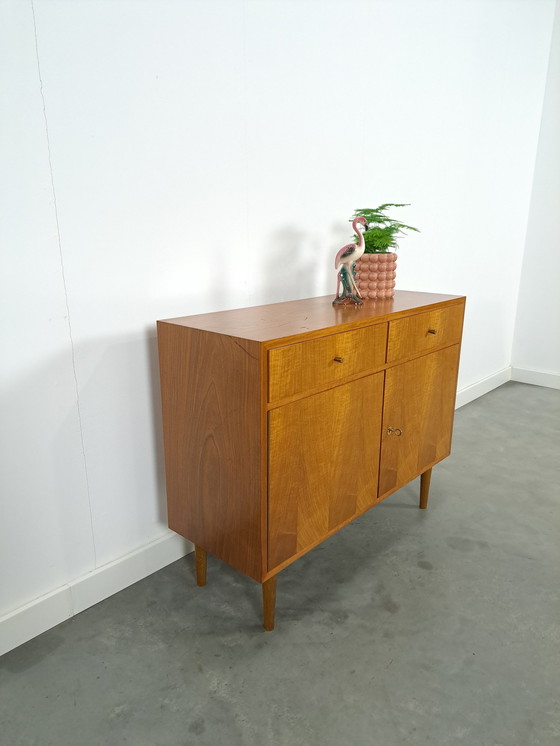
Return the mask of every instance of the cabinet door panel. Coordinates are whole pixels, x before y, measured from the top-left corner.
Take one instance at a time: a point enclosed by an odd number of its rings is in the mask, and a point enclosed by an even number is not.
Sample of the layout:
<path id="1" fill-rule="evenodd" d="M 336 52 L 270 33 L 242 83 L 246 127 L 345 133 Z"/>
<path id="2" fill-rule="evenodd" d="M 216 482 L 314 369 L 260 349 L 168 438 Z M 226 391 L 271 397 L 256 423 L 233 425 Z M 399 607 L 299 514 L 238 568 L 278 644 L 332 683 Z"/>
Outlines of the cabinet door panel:
<path id="1" fill-rule="evenodd" d="M 390 369 L 386 373 L 379 492 L 380 496 L 403 486 L 435 463 L 448 456 L 450 452 L 460 345 L 455 345 Z"/>
<path id="2" fill-rule="evenodd" d="M 298 553 L 317 544 L 341 524 L 362 512 L 376 501 L 383 386 L 383 373 L 379 373 L 284 406 L 269 412 L 269 500 L 268 513 L 269 539 L 269 570 Z"/>

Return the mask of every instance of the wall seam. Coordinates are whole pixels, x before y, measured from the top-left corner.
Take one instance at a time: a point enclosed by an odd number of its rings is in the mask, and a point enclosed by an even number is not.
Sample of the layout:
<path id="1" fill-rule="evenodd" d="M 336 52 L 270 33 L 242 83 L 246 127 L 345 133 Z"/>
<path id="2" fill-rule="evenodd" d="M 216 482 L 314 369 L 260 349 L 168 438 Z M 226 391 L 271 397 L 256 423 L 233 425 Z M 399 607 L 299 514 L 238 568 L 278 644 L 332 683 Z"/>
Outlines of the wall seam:
<path id="1" fill-rule="evenodd" d="M 510 351 L 510 367 L 515 367 L 514 362 L 519 314 L 519 307 L 523 277 L 523 272 L 527 255 L 532 209 L 533 199 L 541 138 L 546 100 L 548 89 L 554 38 L 554 32 L 556 20 L 556 16 L 560 13 L 560 0 L 556 0 L 551 22 L 549 49 L 544 81 L 542 103 L 541 101 L 539 128 L 535 149 L 529 198 L 523 245 L 523 250 L 515 295 L 515 300 L 512 341 Z"/>
<path id="2" fill-rule="evenodd" d="M 78 421 L 88 504 L 94 563 L 94 569 L 97 569 L 97 559 L 90 488 L 84 437 L 79 388 L 76 366 L 76 359 L 73 335 L 63 254 L 55 185 L 51 154 L 50 138 L 39 55 L 37 29 L 34 1 L 30 0 L 32 14 L 37 67 L 45 130 L 47 148 L 49 171 L 51 186 L 60 264 L 70 345 L 72 368 L 75 390 Z"/>
<path id="3" fill-rule="evenodd" d="M 247 0 L 242 0 L 241 10 L 242 18 L 242 63 L 243 85 L 242 91 L 243 101 L 244 156 L 245 166 L 245 244 L 248 250 L 250 250 L 250 209 L 249 205 L 250 201 L 249 192 L 250 177 L 249 154 L 249 144 L 248 99 L 249 95 L 248 90 L 248 53 L 247 48 L 248 44 L 247 37 Z M 255 287 L 254 278 L 248 278 L 245 271 L 244 276 L 245 291 L 247 299 L 250 304 L 254 303 L 255 293 Z"/>

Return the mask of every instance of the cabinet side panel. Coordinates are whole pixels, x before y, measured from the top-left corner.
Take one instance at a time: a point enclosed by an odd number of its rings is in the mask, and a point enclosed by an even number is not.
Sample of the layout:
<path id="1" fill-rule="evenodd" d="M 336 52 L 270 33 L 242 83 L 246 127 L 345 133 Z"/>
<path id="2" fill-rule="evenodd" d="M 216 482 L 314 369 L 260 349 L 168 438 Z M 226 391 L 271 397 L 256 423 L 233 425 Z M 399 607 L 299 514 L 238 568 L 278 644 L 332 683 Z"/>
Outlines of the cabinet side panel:
<path id="1" fill-rule="evenodd" d="M 263 507 L 260 486 L 261 438 L 260 415 L 260 343 L 160 322 L 157 327 L 161 377 L 168 517 L 170 528 L 234 567 L 257 580 L 263 577 L 261 519 Z"/>

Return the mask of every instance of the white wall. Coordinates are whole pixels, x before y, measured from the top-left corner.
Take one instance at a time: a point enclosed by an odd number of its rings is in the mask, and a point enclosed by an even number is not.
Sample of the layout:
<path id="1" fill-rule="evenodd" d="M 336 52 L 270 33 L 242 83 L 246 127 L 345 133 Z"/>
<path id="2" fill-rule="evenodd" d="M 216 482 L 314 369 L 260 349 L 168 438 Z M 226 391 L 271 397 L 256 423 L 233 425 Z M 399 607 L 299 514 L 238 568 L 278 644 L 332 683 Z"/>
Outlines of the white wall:
<path id="1" fill-rule="evenodd" d="M 35 52 L 30 5 L 2 7 L 0 50 L 2 133 L 1 141 L 0 190 L 2 268 L 0 274 L 2 409 L 0 419 L 0 613 L 5 612 L 92 568 L 94 548 L 76 397 L 76 390 L 58 242 Z"/>
<path id="2" fill-rule="evenodd" d="M 514 377 L 518 380 L 560 388 L 560 123 L 560 1 L 556 0 L 556 12 L 546 88 L 531 200 L 525 251 L 520 285 L 512 364 Z"/>
<path id="3" fill-rule="evenodd" d="M 553 22 L 554 0 L 321 1 L 179 0 L 37 0 L 32 4 L 3 0 L 0 30 L 3 141 L 0 174 L 2 194 L 2 467 L 0 539 L 0 611 L 7 648 L 181 554 L 186 547 L 166 530 L 154 319 L 333 292 L 332 258 L 349 234 L 347 220 L 354 208 L 390 201 L 412 202 L 399 216 L 423 231 L 402 240 L 398 287 L 469 295 L 460 383 L 462 390 L 495 385 L 509 368 L 517 294 Z M 48 593 L 40 609 L 51 608 L 50 622 L 37 619 L 35 598 Z"/>

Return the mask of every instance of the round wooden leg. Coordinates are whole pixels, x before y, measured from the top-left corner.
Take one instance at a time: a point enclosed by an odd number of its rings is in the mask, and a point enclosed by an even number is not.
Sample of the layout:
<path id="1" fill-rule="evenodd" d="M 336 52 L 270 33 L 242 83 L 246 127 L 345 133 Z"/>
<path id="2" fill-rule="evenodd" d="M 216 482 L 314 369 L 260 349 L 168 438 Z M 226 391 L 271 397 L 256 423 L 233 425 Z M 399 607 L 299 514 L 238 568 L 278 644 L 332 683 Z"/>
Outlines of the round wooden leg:
<path id="1" fill-rule="evenodd" d="M 420 488 L 420 501 L 419 505 L 420 509 L 427 509 L 429 490 L 432 470 L 431 468 L 423 473 L 420 478 L 421 479 Z"/>
<path id="2" fill-rule="evenodd" d="M 273 631 L 275 624 L 276 585 L 277 576 L 276 575 L 262 583 L 263 603 L 263 626 L 266 631 Z"/>
<path id="3" fill-rule="evenodd" d="M 207 564 L 207 555 L 206 551 L 199 547 L 195 545 L 195 562 L 197 585 L 199 586 L 203 586 L 206 584 Z"/>

